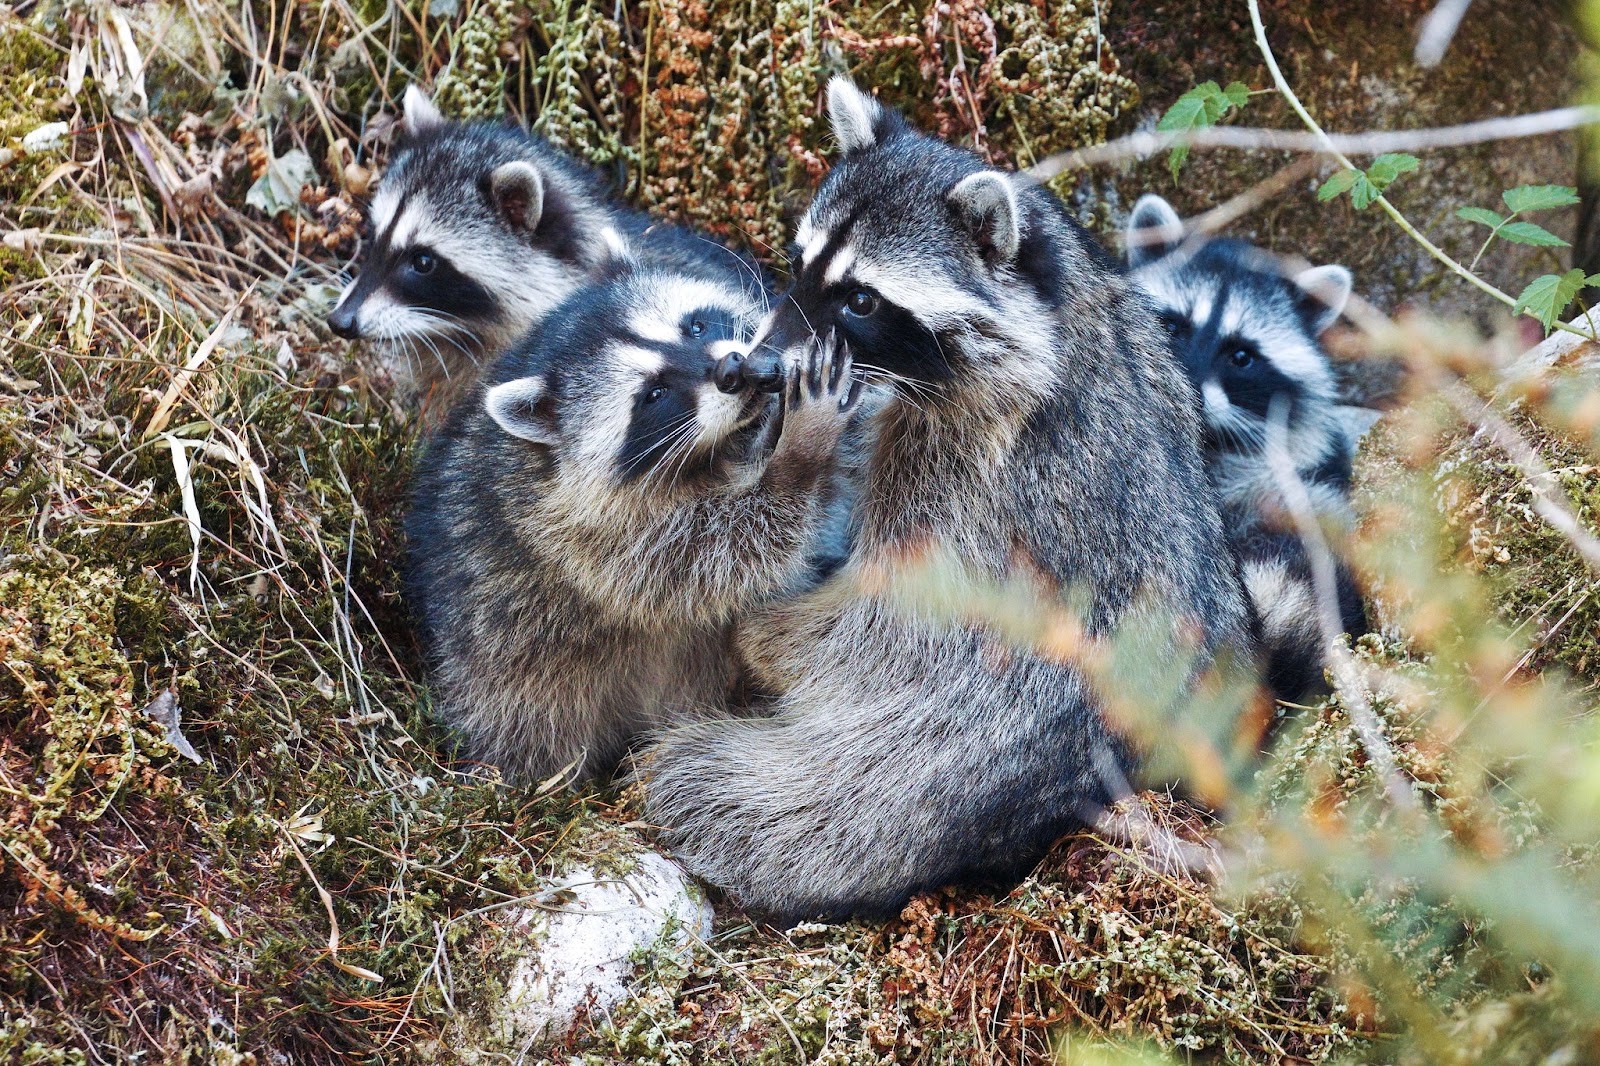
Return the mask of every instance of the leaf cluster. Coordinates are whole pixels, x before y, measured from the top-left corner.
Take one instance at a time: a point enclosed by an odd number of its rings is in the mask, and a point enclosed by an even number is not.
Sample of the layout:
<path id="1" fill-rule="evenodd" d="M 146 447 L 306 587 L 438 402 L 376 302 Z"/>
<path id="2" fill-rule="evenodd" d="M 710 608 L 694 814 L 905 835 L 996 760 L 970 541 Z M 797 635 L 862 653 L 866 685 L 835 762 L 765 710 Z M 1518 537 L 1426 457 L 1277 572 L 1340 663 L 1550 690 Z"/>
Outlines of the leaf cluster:
<path id="1" fill-rule="evenodd" d="M 1386 153 L 1377 157 L 1365 170 L 1349 168 L 1337 172 L 1328 178 L 1319 189 L 1317 195 L 1319 201 L 1326 202 L 1348 192 L 1353 206 L 1362 211 L 1379 199 L 1401 174 L 1419 170 L 1420 162 L 1416 157 L 1405 153 Z"/>
<path id="2" fill-rule="evenodd" d="M 1213 126 L 1231 112 L 1241 109 L 1248 100 L 1251 91 L 1243 83 L 1235 81 L 1224 88 L 1214 81 L 1207 81 L 1183 93 L 1167 110 L 1157 124 L 1157 130 L 1162 133 L 1183 134 Z M 1168 162 L 1173 178 L 1177 180 L 1189 152 L 1189 145 L 1179 144 L 1170 151 Z"/>

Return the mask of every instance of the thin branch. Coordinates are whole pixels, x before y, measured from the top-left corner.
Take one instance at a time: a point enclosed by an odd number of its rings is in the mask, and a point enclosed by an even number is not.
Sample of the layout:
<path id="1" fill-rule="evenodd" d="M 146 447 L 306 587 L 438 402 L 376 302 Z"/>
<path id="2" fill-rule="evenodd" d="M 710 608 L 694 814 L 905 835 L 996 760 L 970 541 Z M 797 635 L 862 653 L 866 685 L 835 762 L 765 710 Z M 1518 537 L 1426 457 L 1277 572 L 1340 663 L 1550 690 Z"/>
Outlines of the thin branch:
<path id="1" fill-rule="evenodd" d="M 1174 133 L 1138 132 L 1098 145 L 1051 155 L 1028 169 L 1027 173 L 1044 182 L 1063 172 L 1113 162 L 1141 159 L 1174 147 L 1274 150 L 1336 155 L 1348 166 L 1347 156 L 1375 156 L 1386 152 L 1415 151 L 1464 146 L 1556 133 L 1600 123 L 1600 104 L 1562 108 L 1520 116 L 1495 118 L 1452 126 L 1413 130 L 1382 131 L 1359 134 L 1327 134 L 1311 123 L 1312 132 L 1260 128 L 1216 126 Z"/>
<path id="2" fill-rule="evenodd" d="M 1273 476 L 1309 558 L 1315 595 L 1317 620 L 1329 669 L 1342 703 L 1362 745 L 1393 806 L 1411 815 L 1421 810 L 1416 795 L 1402 775 L 1381 724 L 1370 703 L 1360 668 L 1343 644 L 1344 627 L 1339 606 L 1336 569 L 1333 556 L 1320 527 L 1307 490 L 1296 471 L 1287 450 L 1287 405 L 1274 401 L 1267 422 L 1266 458 Z"/>
<path id="3" fill-rule="evenodd" d="M 1315 160 L 1309 156 L 1298 159 L 1222 204 L 1202 214 L 1182 222 L 1182 243 L 1166 254 L 1175 262 L 1181 262 L 1197 253 L 1213 235 L 1266 203 L 1312 171 Z M 1176 236 L 1168 227 L 1156 226 L 1132 231 L 1121 235 L 1127 250 L 1154 245 L 1166 245 Z M 1264 257 L 1273 255 L 1263 250 Z"/>
<path id="4" fill-rule="evenodd" d="M 1413 57 L 1419 66 L 1429 68 L 1437 66 L 1441 61 L 1473 0 L 1441 0 L 1438 4 L 1424 19 L 1419 29 L 1418 40 Z"/>
<path id="5" fill-rule="evenodd" d="M 1568 540 L 1583 558 L 1590 571 L 1600 576 L 1600 541 L 1584 527 L 1568 503 L 1549 487 L 1555 478 L 1532 444 L 1513 426 L 1489 405 L 1459 383 L 1443 385 L 1441 391 L 1466 420 L 1484 432 L 1494 444 L 1508 456 L 1524 477 L 1533 496 L 1532 507 L 1551 526 Z"/>

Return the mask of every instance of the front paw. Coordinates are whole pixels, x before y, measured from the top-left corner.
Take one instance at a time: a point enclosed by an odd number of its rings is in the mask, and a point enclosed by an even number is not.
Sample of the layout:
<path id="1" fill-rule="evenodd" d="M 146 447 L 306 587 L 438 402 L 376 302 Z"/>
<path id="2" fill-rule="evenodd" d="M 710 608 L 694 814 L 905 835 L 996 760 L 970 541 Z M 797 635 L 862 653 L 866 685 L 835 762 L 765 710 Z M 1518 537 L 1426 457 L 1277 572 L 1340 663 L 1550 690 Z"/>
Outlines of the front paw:
<path id="1" fill-rule="evenodd" d="M 832 333 L 807 347 L 805 357 L 787 370 L 782 396 L 782 425 L 779 440 L 779 452 L 798 458 L 818 460 L 832 458 L 840 438 L 861 395 L 862 382 L 853 372 L 853 364 L 849 353 Z"/>

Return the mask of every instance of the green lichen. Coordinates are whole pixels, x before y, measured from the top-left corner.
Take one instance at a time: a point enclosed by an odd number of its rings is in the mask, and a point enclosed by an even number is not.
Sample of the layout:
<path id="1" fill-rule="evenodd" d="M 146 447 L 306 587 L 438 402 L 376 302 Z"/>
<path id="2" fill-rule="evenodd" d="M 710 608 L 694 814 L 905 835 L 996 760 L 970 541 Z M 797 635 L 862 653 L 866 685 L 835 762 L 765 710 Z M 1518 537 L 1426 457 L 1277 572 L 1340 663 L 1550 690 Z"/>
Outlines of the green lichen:
<path id="1" fill-rule="evenodd" d="M 522 26 L 521 15 L 511 0 L 478 0 L 454 37 L 450 64 L 436 87 L 438 103 L 451 114 L 467 119 L 492 117 L 503 113 L 507 78 L 506 51 L 512 49 Z"/>

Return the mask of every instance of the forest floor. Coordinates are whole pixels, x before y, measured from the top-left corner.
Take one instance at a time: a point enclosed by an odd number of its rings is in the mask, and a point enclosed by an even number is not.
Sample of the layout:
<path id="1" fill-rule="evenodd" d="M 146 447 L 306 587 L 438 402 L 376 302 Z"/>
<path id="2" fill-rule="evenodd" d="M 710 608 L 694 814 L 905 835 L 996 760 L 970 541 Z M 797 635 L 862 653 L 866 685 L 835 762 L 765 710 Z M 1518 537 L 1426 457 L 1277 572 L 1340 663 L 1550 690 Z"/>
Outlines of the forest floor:
<path id="1" fill-rule="evenodd" d="M 433 724 L 399 578 L 406 479 L 419 431 L 371 352 L 335 340 L 321 323 L 357 243 L 364 196 L 381 176 L 395 99 L 413 70 L 462 115 L 509 102 L 644 205 L 770 252 L 825 161 L 816 90 L 825 69 L 848 67 L 926 124 L 1014 165 L 1146 125 L 1199 80 L 1269 85 L 1245 15 L 1196 0 L 1057 9 L 1027 3 L 876 7 L 663 3 L 634 11 L 494 2 L 413 8 L 327 3 L 24 3 L 0 9 L 0 922 L 0 1063 L 436 1061 L 761 1062 L 1600 1061 L 1596 1007 L 1553 929 L 1587 911 L 1505 909 L 1511 857 L 1557 855 L 1545 865 L 1593 889 L 1592 842 L 1562 836 L 1589 808 L 1483 798 L 1529 759 L 1479 766 L 1442 747 L 1414 698 L 1377 698 L 1402 770 L 1431 804 L 1425 830 L 1368 809 L 1383 790 L 1340 698 L 1301 712 L 1301 728 L 1253 773 L 1248 787 L 1279 864 L 1238 879 L 1173 868 L 1155 847 L 1075 834 L 1009 894 L 951 890 L 918 897 L 893 922 L 769 929 L 722 905 L 713 937 L 687 958 L 646 956 L 631 1002 L 552 1052 L 495 1046 L 492 1007 L 523 944 L 507 915 L 541 899 L 559 872 L 649 843 L 633 794 L 509 788 L 456 756 Z M 1275 44 L 1313 109 L 1338 129 L 1405 128 L 1544 109 L 1568 102 L 1574 51 L 1555 14 L 1482 0 L 1440 69 L 1421 72 L 1408 58 L 1414 22 L 1431 4 L 1381 6 L 1268 4 Z M 1381 514 L 1384 488 L 1424 469 L 1440 539 L 1417 550 L 1472 580 L 1478 612 L 1504 626 L 1515 669 L 1586 699 L 1599 672 L 1596 585 L 1570 546 L 1539 523 L 1517 470 L 1470 432 L 1439 426 L 1424 456 L 1407 430 L 1380 430 L 1364 461 L 1365 501 Z M 1380 310 L 1421 307 L 1523 337 L 1377 214 L 1316 202 L 1312 174 L 1234 231 L 1316 262 L 1346 262 Z M 1567 183 L 1575 165 L 1571 138 L 1439 152 L 1394 198 L 1452 252 L 1471 257 L 1475 236 L 1453 213 L 1519 183 Z M 1056 191 L 1108 241 L 1138 192 L 1160 190 L 1188 215 L 1227 199 L 1289 163 L 1279 154 L 1196 153 L 1176 186 L 1162 158 L 1062 179 Z M 1415 598 L 1391 582 L 1388 636 L 1365 639 L 1357 658 L 1385 676 L 1422 676 Z M 1588 441 L 1528 423 L 1586 523 L 1600 500 Z M 1211 840 L 1221 830 L 1188 806 L 1152 793 L 1139 806 L 1167 840 Z M 1502 243 L 1479 264 L 1485 278 L 1515 293 L 1552 253 Z M 1405 399 L 1390 357 L 1349 367 L 1352 397 L 1395 406 Z M 951 88 L 972 32 L 991 34 L 976 113 Z M 1401 861 L 1417 839 L 1456 847 L 1428 869 Z M 1290 125 L 1287 108 L 1267 97 L 1244 114 L 1250 125 Z M 1476 895 L 1439 887 L 1446 860 L 1461 885 L 1499 884 Z M 1318 848 L 1348 864 L 1342 880 L 1305 857 Z M 1290 813 L 1330 836 L 1279 833 Z M 1392 859 L 1382 877 L 1358 857 Z"/>

